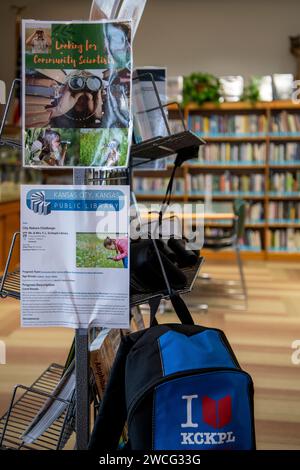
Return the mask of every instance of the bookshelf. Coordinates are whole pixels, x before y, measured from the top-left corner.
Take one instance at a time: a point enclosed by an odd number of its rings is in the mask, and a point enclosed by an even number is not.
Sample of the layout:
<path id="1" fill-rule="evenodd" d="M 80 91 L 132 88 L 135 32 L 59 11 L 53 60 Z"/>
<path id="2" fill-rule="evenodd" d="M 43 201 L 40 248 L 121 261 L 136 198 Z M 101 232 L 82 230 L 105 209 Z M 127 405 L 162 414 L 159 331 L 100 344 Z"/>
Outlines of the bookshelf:
<path id="1" fill-rule="evenodd" d="M 245 237 L 242 256 L 253 259 L 299 259 L 300 251 L 300 106 L 288 101 L 274 101 L 272 102 L 259 102 L 255 104 L 241 102 L 235 103 L 223 103 L 216 105 L 209 103 L 200 107 L 192 103 L 183 109 L 186 123 L 189 129 L 205 140 L 207 145 L 201 148 L 198 159 L 185 164 L 177 175 L 179 180 L 172 201 L 187 203 L 206 200 L 207 188 L 211 187 L 211 199 L 214 208 L 221 212 L 230 211 L 229 206 L 235 198 L 240 197 L 247 201 L 248 213 L 245 228 Z M 170 174 L 170 167 L 164 172 L 135 171 L 135 179 L 141 184 L 136 194 L 139 201 L 156 202 L 160 200 L 165 182 Z M 176 128 L 179 124 L 176 106 L 169 106 L 169 119 L 172 127 Z M 206 222 L 206 229 L 217 229 L 228 226 L 228 222 Z M 231 253 L 222 252 L 222 256 L 230 257 Z M 149 190 L 152 178 L 153 190 Z M 209 256 L 219 257 L 220 253 Z M 150 177 L 150 182 L 142 184 Z"/>

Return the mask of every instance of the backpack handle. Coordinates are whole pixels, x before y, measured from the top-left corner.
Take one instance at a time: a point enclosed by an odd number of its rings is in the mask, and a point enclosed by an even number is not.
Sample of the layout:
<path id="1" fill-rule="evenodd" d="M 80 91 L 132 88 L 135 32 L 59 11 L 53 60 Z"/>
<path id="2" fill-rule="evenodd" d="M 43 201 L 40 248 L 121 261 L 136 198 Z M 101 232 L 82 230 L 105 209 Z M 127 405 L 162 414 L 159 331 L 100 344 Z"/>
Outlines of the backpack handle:
<path id="1" fill-rule="evenodd" d="M 170 297 L 170 299 L 173 307 L 178 317 L 182 324 L 193 325 L 194 325 L 194 322 L 191 314 L 186 304 L 179 294 L 175 293 Z"/>
<path id="2" fill-rule="evenodd" d="M 193 319 L 183 299 L 177 293 L 173 293 L 170 297 L 171 302 L 174 309 L 178 317 L 182 324 L 190 325 L 194 325 Z M 157 297 L 149 301 L 150 311 L 150 327 L 158 325 L 157 319 L 156 318 L 156 314 L 158 310 L 160 304 L 161 298 Z"/>

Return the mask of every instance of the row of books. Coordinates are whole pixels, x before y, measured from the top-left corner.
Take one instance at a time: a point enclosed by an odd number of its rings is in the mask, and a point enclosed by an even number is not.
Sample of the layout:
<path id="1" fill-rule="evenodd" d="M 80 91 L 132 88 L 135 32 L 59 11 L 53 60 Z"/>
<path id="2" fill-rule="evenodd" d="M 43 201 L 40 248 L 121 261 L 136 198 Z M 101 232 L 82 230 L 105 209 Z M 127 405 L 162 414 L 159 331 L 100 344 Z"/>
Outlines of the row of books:
<path id="1" fill-rule="evenodd" d="M 287 223 L 289 222 L 294 223 L 300 222 L 300 202 L 294 201 L 289 201 L 281 202 L 270 201 L 268 207 L 268 222 Z M 246 218 L 245 223 L 248 224 L 255 223 L 257 224 L 265 222 L 264 204 L 261 202 L 246 202 Z M 227 213 L 233 212 L 232 202 L 213 202 L 210 212 Z"/>
<path id="2" fill-rule="evenodd" d="M 300 230 L 298 229 L 286 228 L 288 229 L 281 229 L 269 230 L 268 235 L 268 249 L 276 251 L 290 251 L 288 252 L 300 251 Z"/>
<path id="3" fill-rule="evenodd" d="M 186 178 L 187 180 L 186 185 L 187 193 L 193 196 L 197 195 L 202 196 L 234 195 L 241 196 L 263 196 L 265 189 L 265 179 L 263 174 L 239 175 L 235 175 L 226 171 L 223 175 L 207 174 L 194 175 L 188 174 Z M 281 173 L 274 173 L 270 178 L 270 183 L 269 192 L 270 196 L 283 194 L 284 195 L 300 195 L 300 171 L 295 174 L 289 172 Z M 150 178 L 134 177 L 134 190 L 136 194 L 154 194 L 163 195 L 166 191 L 169 180 L 169 178 Z M 185 192 L 185 185 L 184 178 L 175 178 L 174 182 L 173 191 L 173 195 L 183 196 Z"/>
<path id="4" fill-rule="evenodd" d="M 262 248 L 262 235 L 260 231 L 261 230 L 246 229 L 242 241 L 242 248 L 251 250 L 256 251 L 260 251 Z M 204 240 L 206 236 L 207 237 L 225 237 L 230 235 L 229 229 L 223 228 L 216 228 L 206 227 L 204 235 Z"/>
<path id="5" fill-rule="evenodd" d="M 270 127 L 270 132 L 275 134 L 290 133 L 300 133 L 300 114 L 296 113 L 290 113 L 286 111 L 280 111 L 282 112 L 276 114 L 276 115 L 272 116 Z"/>
<path id="6" fill-rule="evenodd" d="M 211 144 L 203 146 L 200 146 L 199 153 L 199 162 L 202 163 L 216 164 L 223 163 L 229 164 L 240 163 L 244 164 L 257 163 L 264 163 L 266 156 L 266 148 L 265 144 L 251 143 L 234 144 L 226 143 L 219 144 Z"/>
<path id="7" fill-rule="evenodd" d="M 270 143 L 270 149 L 269 158 L 270 164 L 275 163 L 279 163 L 281 162 L 285 164 L 291 162 L 295 162 L 300 163 L 300 143 L 292 143 L 290 142 L 285 144 L 280 144 Z"/>
<path id="8" fill-rule="evenodd" d="M 268 231 L 267 246 L 268 250 L 273 251 L 282 251 L 293 252 L 300 251 L 300 229 L 285 228 L 287 229 L 277 229 Z M 242 249 L 248 250 L 259 251 L 263 250 L 263 235 L 261 231 L 256 229 L 246 229 L 242 241 Z M 226 236 L 226 229 L 214 228 L 206 228 L 205 232 L 205 236 Z"/>
<path id="9" fill-rule="evenodd" d="M 133 180 L 133 184 L 134 192 L 137 194 L 145 193 L 146 194 L 159 194 L 163 195 L 166 191 L 169 182 L 169 178 L 165 178 L 161 177 L 157 178 L 151 177 L 135 177 Z M 173 189 L 173 195 L 183 195 L 185 190 L 184 178 L 174 178 Z"/>
<path id="10" fill-rule="evenodd" d="M 233 135 L 237 134 L 241 135 L 248 134 L 256 134 L 258 135 L 267 133 L 267 119 L 265 115 L 261 114 L 245 114 L 240 115 L 224 114 L 211 114 L 208 116 L 197 114 L 190 114 L 188 118 L 188 128 L 196 133 L 203 135 L 218 135 L 220 134 Z"/>
<path id="11" fill-rule="evenodd" d="M 279 201 L 281 202 L 270 201 L 268 208 L 268 217 L 269 221 L 276 221 L 293 222 L 300 221 L 300 202 L 292 201 L 284 201 L 286 202 Z"/>
<path id="12" fill-rule="evenodd" d="M 239 175 L 233 174 L 227 171 L 220 175 L 212 174 L 187 175 L 187 191 L 192 194 L 203 193 L 207 194 L 230 193 L 248 193 L 261 194 L 264 190 L 265 185 L 264 182 L 264 174 Z"/>
<path id="13" fill-rule="evenodd" d="M 285 192 L 292 193 L 300 191 L 300 171 L 295 172 L 293 173 L 288 171 L 283 173 L 277 172 L 270 175 L 270 186 L 269 188 L 271 192 L 280 193 L 287 193 Z"/>

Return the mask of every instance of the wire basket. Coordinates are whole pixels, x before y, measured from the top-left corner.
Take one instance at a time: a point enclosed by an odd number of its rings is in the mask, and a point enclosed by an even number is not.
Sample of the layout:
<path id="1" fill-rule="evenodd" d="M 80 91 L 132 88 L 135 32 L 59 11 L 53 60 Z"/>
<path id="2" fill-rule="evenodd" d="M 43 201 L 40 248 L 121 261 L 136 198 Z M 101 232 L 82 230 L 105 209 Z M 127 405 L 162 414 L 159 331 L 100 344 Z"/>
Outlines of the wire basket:
<path id="1" fill-rule="evenodd" d="M 60 399 L 52 394 L 61 379 L 64 368 L 57 364 L 51 364 L 31 386 L 17 385 L 14 389 L 10 405 L 8 410 L 0 420 L 0 447 L 3 451 L 5 449 L 26 450 L 56 450 L 63 449 L 74 431 L 74 397 L 69 401 Z M 61 415 L 49 427 L 46 431 L 31 444 L 24 443 L 22 436 L 46 402 L 51 397 L 54 401 L 59 400 L 65 402 L 65 408 Z"/>

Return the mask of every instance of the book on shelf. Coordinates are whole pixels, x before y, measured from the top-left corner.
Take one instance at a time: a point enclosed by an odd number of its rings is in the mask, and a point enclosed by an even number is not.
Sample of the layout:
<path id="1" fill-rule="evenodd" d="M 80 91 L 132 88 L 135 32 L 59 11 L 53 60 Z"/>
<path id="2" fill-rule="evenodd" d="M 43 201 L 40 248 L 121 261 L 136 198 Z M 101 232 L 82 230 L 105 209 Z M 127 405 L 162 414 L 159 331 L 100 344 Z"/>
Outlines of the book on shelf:
<path id="1" fill-rule="evenodd" d="M 169 182 L 169 178 L 165 178 L 161 177 L 162 178 L 146 177 L 147 178 L 139 177 L 135 177 L 133 181 L 133 186 L 135 194 L 157 194 L 161 195 L 165 194 Z M 174 178 L 172 194 L 177 195 L 183 195 L 185 189 L 184 178 L 177 177 L 179 178 Z"/>
<path id="2" fill-rule="evenodd" d="M 89 348 L 90 354 L 90 366 L 101 402 L 102 401 L 110 375 L 111 370 L 122 338 L 122 332 L 118 329 L 103 328 L 91 344 Z M 127 441 L 127 426 L 125 426 L 120 437 L 120 445 Z"/>
<path id="3" fill-rule="evenodd" d="M 269 160 L 269 164 L 286 164 L 286 165 L 291 163 L 300 164 L 300 143 L 287 142 L 289 143 L 270 143 Z"/>
<path id="4" fill-rule="evenodd" d="M 233 174 L 226 170 L 222 175 L 214 174 L 203 174 L 195 175 L 187 174 L 187 191 L 191 194 L 203 193 L 207 194 L 211 191 L 212 195 L 222 193 L 226 194 L 227 193 L 244 193 L 261 194 L 264 190 L 264 174 L 239 175 Z"/>
<path id="5" fill-rule="evenodd" d="M 251 223 L 255 224 L 263 223 L 264 221 L 264 207 L 263 203 L 259 202 L 253 202 L 255 203 L 250 203 L 246 204 L 246 221 L 244 221 L 248 224 L 252 224 Z"/>
<path id="6" fill-rule="evenodd" d="M 231 144 L 233 143 L 210 143 L 209 145 L 201 146 L 199 149 L 199 157 L 196 163 L 215 164 L 254 164 L 265 164 L 266 148 L 265 144 L 254 143 Z"/>
<path id="7" fill-rule="evenodd" d="M 285 110 L 278 113 L 277 113 L 271 117 L 270 128 L 270 132 L 275 135 L 284 134 L 288 133 L 291 134 L 300 134 L 300 113 L 290 113 Z"/>
<path id="8" fill-rule="evenodd" d="M 268 230 L 268 246 L 271 251 L 300 252 L 300 230 L 298 229 L 288 228 L 284 229 L 280 228 L 281 229 Z"/>
<path id="9" fill-rule="evenodd" d="M 268 208 L 268 216 L 269 222 L 276 222 L 289 223 L 287 222 L 296 223 L 300 220 L 300 202 L 294 201 L 282 201 L 276 202 L 270 200 Z"/>
<path id="10" fill-rule="evenodd" d="M 284 172 L 277 172 L 271 173 L 270 178 L 270 184 L 269 189 L 271 193 L 297 193 L 300 189 L 300 171 L 292 172 L 286 171 Z"/>
<path id="11" fill-rule="evenodd" d="M 232 136 L 254 135 L 264 135 L 267 131 L 267 117 L 263 114 L 243 114 L 239 115 L 225 114 L 218 114 L 202 115 L 197 113 L 189 114 L 188 121 L 188 125 L 189 129 L 200 135 L 209 135 L 213 136 L 224 135 Z"/>
<path id="12" fill-rule="evenodd" d="M 242 240 L 245 249 L 247 249 L 255 251 L 261 251 L 263 246 L 262 241 L 262 234 L 260 230 L 246 229 Z"/>
<path id="13" fill-rule="evenodd" d="M 100 399 L 102 400 L 109 377 L 112 365 L 114 361 L 121 339 L 121 334 L 119 330 L 103 328 L 90 346 L 90 366 L 92 370 Z"/>

